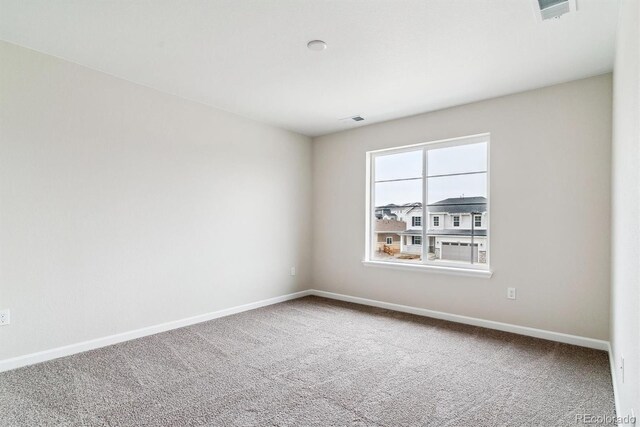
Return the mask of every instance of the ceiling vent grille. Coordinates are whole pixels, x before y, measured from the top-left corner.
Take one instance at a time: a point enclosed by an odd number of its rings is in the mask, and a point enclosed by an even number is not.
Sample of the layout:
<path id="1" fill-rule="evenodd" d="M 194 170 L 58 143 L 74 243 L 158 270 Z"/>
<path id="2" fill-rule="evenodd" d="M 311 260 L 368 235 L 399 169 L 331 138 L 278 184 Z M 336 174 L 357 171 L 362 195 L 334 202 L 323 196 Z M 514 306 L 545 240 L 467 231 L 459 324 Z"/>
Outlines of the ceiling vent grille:
<path id="1" fill-rule="evenodd" d="M 537 19 L 540 21 L 558 18 L 567 13 L 576 11 L 576 0 L 533 0 Z"/>
<path id="2" fill-rule="evenodd" d="M 366 120 L 361 116 L 359 115 L 355 116 L 350 116 L 339 119 L 341 121 L 353 121 L 358 122 Z"/>

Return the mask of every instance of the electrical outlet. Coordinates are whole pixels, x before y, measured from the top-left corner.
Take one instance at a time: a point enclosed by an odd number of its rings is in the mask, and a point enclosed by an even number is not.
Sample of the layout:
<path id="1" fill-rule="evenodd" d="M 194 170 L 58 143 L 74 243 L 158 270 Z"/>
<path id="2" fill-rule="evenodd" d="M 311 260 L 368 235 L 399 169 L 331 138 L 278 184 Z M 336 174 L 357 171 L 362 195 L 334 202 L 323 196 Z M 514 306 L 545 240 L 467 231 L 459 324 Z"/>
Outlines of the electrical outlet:
<path id="1" fill-rule="evenodd" d="M 290 275 L 293 276 L 297 275 L 296 274 L 296 269 L 295 267 L 291 267 L 290 271 Z"/>
<path id="2" fill-rule="evenodd" d="M 508 288 L 507 291 L 507 298 L 515 300 L 516 298 L 516 288 Z"/>
<path id="3" fill-rule="evenodd" d="M 0 310 L 0 326 L 7 325 L 10 323 L 10 313 L 9 309 L 2 309 L 4 310 Z"/>

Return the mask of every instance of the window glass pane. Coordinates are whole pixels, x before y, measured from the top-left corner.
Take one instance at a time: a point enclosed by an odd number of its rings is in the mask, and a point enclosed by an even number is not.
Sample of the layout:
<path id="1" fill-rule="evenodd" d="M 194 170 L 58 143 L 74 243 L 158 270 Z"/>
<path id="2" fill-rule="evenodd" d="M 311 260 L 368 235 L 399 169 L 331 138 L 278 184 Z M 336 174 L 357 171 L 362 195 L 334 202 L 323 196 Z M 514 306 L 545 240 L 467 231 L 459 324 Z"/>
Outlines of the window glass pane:
<path id="1" fill-rule="evenodd" d="M 447 199 L 481 197 L 486 198 L 487 192 L 487 173 L 479 173 L 480 174 L 446 176 L 444 177 L 433 177 L 427 179 L 428 191 L 428 199 L 427 204 L 431 205 Z"/>
<path id="2" fill-rule="evenodd" d="M 426 231 L 428 246 L 428 260 L 432 263 L 438 263 L 450 265 L 461 264 L 486 264 L 487 256 L 487 230 L 476 228 L 475 216 L 486 214 L 487 206 L 487 178 L 486 173 L 469 175 L 461 175 L 427 178 L 428 194 L 428 202 L 427 211 L 431 218 L 436 214 L 441 218 L 439 227 L 429 227 Z M 433 224 L 432 220 L 427 224 Z"/>
<path id="3" fill-rule="evenodd" d="M 423 150 L 412 151 L 387 155 L 380 155 L 375 157 L 375 181 L 379 181 L 412 178 L 417 178 L 422 176 L 422 170 L 423 166 L 422 161 Z"/>
<path id="4" fill-rule="evenodd" d="M 430 149 L 428 152 L 428 163 L 427 171 L 429 176 L 459 173 L 478 172 L 484 172 L 487 168 L 487 143 L 477 143 L 437 149 Z"/>
<path id="5" fill-rule="evenodd" d="M 375 184 L 375 191 L 374 195 L 376 208 L 388 205 L 395 205 L 397 206 L 409 203 L 419 203 L 422 199 L 422 178 L 403 181 L 383 182 Z"/>
<path id="6" fill-rule="evenodd" d="M 394 262 L 421 263 L 422 245 L 421 239 L 422 229 L 422 178 L 411 180 L 375 183 L 374 200 L 375 206 L 371 253 L 373 260 Z"/>

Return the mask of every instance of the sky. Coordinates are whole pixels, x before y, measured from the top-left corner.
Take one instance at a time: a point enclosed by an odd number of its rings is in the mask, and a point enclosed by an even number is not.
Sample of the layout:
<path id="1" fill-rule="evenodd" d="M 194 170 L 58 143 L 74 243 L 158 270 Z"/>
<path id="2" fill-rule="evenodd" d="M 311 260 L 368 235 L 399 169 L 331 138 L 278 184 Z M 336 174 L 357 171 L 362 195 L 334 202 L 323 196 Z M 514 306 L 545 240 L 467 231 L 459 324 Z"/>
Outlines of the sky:
<path id="1" fill-rule="evenodd" d="M 428 150 L 427 167 L 428 204 L 452 197 L 458 197 L 487 196 L 486 182 L 486 142 L 467 145 Z M 379 206 L 393 203 L 398 205 L 413 202 L 420 202 L 422 198 L 422 150 L 413 151 L 375 157 L 375 205 Z M 453 174 L 466 172 L 485 172 L 476 174 L 439 177 L 434 175 Z M 404 181 L 386 182 L 379 182 L 394 179 L 409 179 Z"/>

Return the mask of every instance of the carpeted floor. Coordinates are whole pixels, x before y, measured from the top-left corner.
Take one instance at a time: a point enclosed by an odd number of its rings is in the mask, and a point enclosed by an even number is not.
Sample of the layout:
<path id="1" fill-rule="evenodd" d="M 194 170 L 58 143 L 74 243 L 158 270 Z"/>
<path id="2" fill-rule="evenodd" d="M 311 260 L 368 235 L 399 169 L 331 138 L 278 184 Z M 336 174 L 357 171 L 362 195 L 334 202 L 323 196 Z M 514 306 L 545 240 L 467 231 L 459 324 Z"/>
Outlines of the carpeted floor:
<path id="1" fill-rule="evenodd" d="M 257 425 L 316 426 L 576 426 L 576 414 L 616 415 L 607 353 L 593 350 L 469 326 L 313 297 L 308 297 L 0 374 L 0 426 L 250 426 Z"/>

